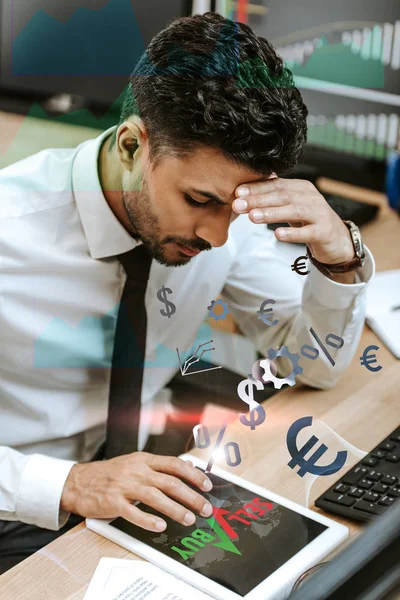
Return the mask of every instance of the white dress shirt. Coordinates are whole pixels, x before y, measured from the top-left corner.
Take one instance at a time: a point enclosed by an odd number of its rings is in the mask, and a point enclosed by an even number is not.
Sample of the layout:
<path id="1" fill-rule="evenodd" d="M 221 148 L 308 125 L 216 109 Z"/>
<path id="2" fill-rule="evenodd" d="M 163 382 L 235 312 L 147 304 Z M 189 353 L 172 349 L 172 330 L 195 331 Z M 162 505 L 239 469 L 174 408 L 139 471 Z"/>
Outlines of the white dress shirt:
<path id="1" fill-rule="evenodd" d="M 102 192 L 98 174 L 97 161 L 101 143 L 113 132 L 111 128 L 95 139 L 83 143 L 75 149 L 51 149 L 40 152 L 0 171 L 0 519 L 22 521 L 57 531 L 69 517 L 58 510 L 65 481 L 74 462 L 89 460 L 105 438 L 111 359 L 118 307 L 126 277 L 117 255 L 131 249 L 137 244 L 112 213 Z M 228 241 L 224 246 L 199 254 L 182 268 L 165 267 L 153 260 L 146 295 L 148 322 L 139 445 L 143 449 L 147 438 L 151 402 L 179 370 L 175 347 L 184 353 L 203 339 L 198 333 L 208 313 L 207 306 L 221 293 L 242 332 L 252 339 L 262 354 L 285 343 L 292 352 L 299 352 L 303 344 L 316 345 L 308 330 L 312 325 L 322 339 L 331 332 L 344 338 L 344 346 L 339 350 L 331 349 L 337 363 L 333 368 L 323 354 L 316 360 L 301 358 L 303 373 L 297 380 L 319 388 L 332 387 L 353 358 L 362 330 L 365 311 L 365 289 L 374 272 L 374 260 L 367 248 L 365 266 L 357 271 L 357 284 L 347 285 L 329 280 L 308 262 L 309 276 L 300 276 L 290 269 L 293 260 L 304 252 L 305 247 L 279 242 L 266 226 L 253 224 L 245 214 L 231 223 Z M 275 299 L 274 312 L 280 323 L 272 327 L 265 325 L 256 314 L 264 299 Z M 161 315 L 163 306 L 156 294 L 163 285 L 173 290 L 168 299 L 176 305 L 176 312 L 171 318 Z"/>

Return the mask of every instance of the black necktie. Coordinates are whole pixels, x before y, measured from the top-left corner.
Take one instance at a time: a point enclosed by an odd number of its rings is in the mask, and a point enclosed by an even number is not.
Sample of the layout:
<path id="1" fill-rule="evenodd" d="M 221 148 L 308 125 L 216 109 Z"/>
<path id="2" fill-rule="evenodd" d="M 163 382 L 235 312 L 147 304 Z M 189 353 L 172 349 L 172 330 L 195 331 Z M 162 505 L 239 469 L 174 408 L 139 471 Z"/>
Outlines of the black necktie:
<path id="1" fill-rule="evenodd" d="M 110 384 L 107 432 L 105 447 L 105 459 L 137 451 L 138 447 L 138 435 L 141 401 L 141 393 L 145 352 L 147 321 L 147 317 L 145 305 L 145 295 L 152 258 L 143 244 L 117 257 L 125 269 L 127 276 L 119 307 L 114 343 Z"/>

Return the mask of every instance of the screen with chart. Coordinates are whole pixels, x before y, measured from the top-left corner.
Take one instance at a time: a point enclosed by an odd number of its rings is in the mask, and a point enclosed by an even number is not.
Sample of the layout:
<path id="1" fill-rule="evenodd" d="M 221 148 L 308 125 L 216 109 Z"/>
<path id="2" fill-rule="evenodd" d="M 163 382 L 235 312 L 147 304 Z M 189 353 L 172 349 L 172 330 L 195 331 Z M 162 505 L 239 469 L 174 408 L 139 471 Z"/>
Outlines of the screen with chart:
<path id="1" fill-rule="evenodd" d="M 297 3 L 290 0 L 266 0 L 268 11 L 266 23 L 261 33 L 270 40 L 291 69 L 308 107 L 309 145 L 377 161 L 383 161 L 397 146 L 400 135 L 400 3 L 396 0 L 380 0 L 376 2 L 361 0 L 303 0 Z"/>

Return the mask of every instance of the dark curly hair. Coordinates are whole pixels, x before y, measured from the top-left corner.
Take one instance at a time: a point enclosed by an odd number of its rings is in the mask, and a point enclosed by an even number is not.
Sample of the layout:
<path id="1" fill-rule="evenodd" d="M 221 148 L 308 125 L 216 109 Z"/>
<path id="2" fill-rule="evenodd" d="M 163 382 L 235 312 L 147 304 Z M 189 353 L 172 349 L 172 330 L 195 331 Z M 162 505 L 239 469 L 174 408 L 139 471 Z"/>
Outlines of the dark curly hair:
<path id="1" fill-rule="evenodd" d="M 267 40 L 257 36 L 249 26 L 226 19 L 215 13 L 209 13 L 176 19 L 153 38 L 131 76 L 121 112 L 120 124 L 132 115 L 138 115 L 144 123 L 149 139 L 150 158 L 154 167 L 165 154 L 183 158 L 197 148 L 207 146 L 220 150 L 228 160 L 266 176 L 274 172 L 282 176 L 297 164 L 307 137 L 306 119 L 308 112 L 299 91 L 294 85 L 292 74 Z M 111 149 L 116 140 L 116 130 L 111 143 Z"/>

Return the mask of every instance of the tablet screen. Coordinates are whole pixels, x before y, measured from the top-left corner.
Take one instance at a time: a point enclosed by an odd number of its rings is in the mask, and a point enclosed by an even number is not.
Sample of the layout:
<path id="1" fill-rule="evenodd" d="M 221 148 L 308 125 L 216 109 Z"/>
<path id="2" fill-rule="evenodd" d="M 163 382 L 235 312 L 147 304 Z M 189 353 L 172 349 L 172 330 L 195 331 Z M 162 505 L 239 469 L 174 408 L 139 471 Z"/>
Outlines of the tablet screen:
<path id="1" fill-rule="evenodd" d="M 160 534 L 144 530 L 121 518 L 114 520 L 111 525 L 243 597 L 328 528 L 324 525 L 241 487 L 208 472 L 214 486 L 210 493 L 202 493 L 213 506 L 213 516 L 207 519 L 198 516 L 194 525 L 187 528 L 146 506 L 137 505 L 146 512 L 162 516 L 167 523 L 167 529 Z"/>

